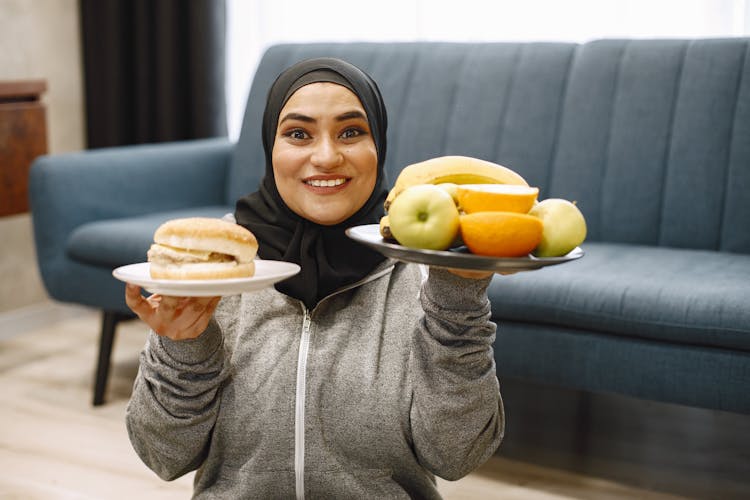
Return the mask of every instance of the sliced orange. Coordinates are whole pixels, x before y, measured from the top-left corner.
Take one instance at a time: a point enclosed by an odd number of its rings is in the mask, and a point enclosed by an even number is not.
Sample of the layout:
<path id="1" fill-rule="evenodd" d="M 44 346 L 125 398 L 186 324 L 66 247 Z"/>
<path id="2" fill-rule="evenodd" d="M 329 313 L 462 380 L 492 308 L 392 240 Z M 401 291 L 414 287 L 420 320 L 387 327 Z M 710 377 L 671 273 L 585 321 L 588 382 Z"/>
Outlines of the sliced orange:
<path id="1" fill-rule="evenodd" d="M 527 255 L 538 246 L 542 238 L 543 224 L 539 218 L 530 215 L 514 212 L 487 211 L 460 215 L 460 233 L 463 241 L 471 253 L 479 255 L 497 257 L 519 257 Z"/>
<path id="2" fill-rule="evenodd" d="M 539 192 L 539 188 L 520 185 L 500 184 L 465 184 L 456 186 L 458 206 L 467 214 L 486 211 L 504 211 L 522 213 L 529 212 L 537 198 Z"/>

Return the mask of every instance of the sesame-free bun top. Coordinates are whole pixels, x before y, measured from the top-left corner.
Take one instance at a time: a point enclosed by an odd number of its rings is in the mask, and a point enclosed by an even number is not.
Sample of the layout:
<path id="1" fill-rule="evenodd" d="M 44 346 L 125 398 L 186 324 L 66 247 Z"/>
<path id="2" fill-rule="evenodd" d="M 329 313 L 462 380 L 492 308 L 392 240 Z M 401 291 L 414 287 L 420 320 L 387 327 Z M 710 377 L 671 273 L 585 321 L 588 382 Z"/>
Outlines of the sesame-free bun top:
<path id="1" fill-rule="evenodd" d="M 256 238 L 249 230 L 236 224 L 218 218 L 193 217 L 191 218 L 173 219 L 162 224 L 156 231 L 154 235 L 155 243 L 181 249 L 208 251 L 230 255 L 236 258 L 239 263 L 246 263 L 254 259 L 257 251 L 258 245 Z"/>

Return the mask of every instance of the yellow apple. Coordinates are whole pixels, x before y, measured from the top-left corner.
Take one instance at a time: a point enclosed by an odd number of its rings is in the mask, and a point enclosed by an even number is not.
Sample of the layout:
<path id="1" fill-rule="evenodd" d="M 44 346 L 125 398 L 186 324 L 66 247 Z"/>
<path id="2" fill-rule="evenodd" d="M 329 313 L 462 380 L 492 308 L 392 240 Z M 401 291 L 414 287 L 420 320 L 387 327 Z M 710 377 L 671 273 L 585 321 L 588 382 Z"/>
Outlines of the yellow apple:
<path id="1" fill-rule="evenodd" d="M 447 182 L 441 183 L 436 184 L 436 185 L 450 194 L 453 199 L 455 204 L 458 206 L 458 185 L 454 183 Z"/>
<path id="2" fill-rule="evenodd" d="M 564 199 L 556 198 L 549 198 L 541 201 L 530 209 L 529 214 L 538 217 L 544 224 L 541 242 L 532 253 L 539 257 L 553 257 L 565 255 L 582 243 L 585 239 L 587 232 L 587 228 L 584 216 L 574 203 Z"/>
<path id="3" fill-rule="evenodd" d="M 444 250 L 450 247 L 455 241 L 459 231 L 459 212 L 450 194 L 441 188 L 431 184 L 423 184 L 409 187 L 398 195 L 389 206 L 388 217 L 392 236 L 402 245 L 413 248 L 439 250 Z"/>

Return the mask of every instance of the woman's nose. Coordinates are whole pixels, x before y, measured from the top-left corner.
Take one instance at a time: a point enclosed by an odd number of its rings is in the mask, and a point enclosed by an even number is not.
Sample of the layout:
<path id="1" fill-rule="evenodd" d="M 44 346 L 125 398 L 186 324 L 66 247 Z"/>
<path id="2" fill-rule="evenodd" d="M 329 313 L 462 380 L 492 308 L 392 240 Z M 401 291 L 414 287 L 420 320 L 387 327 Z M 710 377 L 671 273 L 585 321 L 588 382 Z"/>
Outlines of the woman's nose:
<path id="1" fill-rule="evenodd" d="M 339 166 L 343 160 L 343 156 L 336 143 L 332 140 L 328 138 L 320 139 L 315 146 L 311 159 L 313 165 L 323 168 L 331 168 Z"/>

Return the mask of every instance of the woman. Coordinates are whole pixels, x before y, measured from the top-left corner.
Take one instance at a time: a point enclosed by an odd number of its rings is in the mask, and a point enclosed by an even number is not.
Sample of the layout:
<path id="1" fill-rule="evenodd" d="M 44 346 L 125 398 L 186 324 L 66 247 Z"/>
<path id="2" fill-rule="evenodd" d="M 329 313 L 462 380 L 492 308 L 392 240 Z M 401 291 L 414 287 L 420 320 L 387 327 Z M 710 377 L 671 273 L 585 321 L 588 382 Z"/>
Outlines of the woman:
<path id="1" fill-rule="evenodd" d="M 144 462 L 165 480 L 196 470 L 194 498 L 439 498 L 433 475 L 457 480 L 490 458 L 502 438 L 504 419 L 492 354 L 495 326 L 489 321 L 488 274 L 466 277 L 433 268 L 425 280 L 418 266 L 391 261 L 345 237 L 345 227 L 378 222 L 386 192 L 383 169 L 386 146 L 386 112 L 377 85 L 359 69 L 340 60 L 324 58 L 297 63 L 279 76 L 269 93 L 262 126 L 267 169 L 260 190 L 238 201 L 234 217 L 258 237 L 260 258 L 299 262 L 301 274 L 257 293 L 213 299 L 142 298 L 137 287 L 127 286 L 127 304 L 153 329 L 141 359 L 141 365 L 126 418 L 132 443 Z"/>

